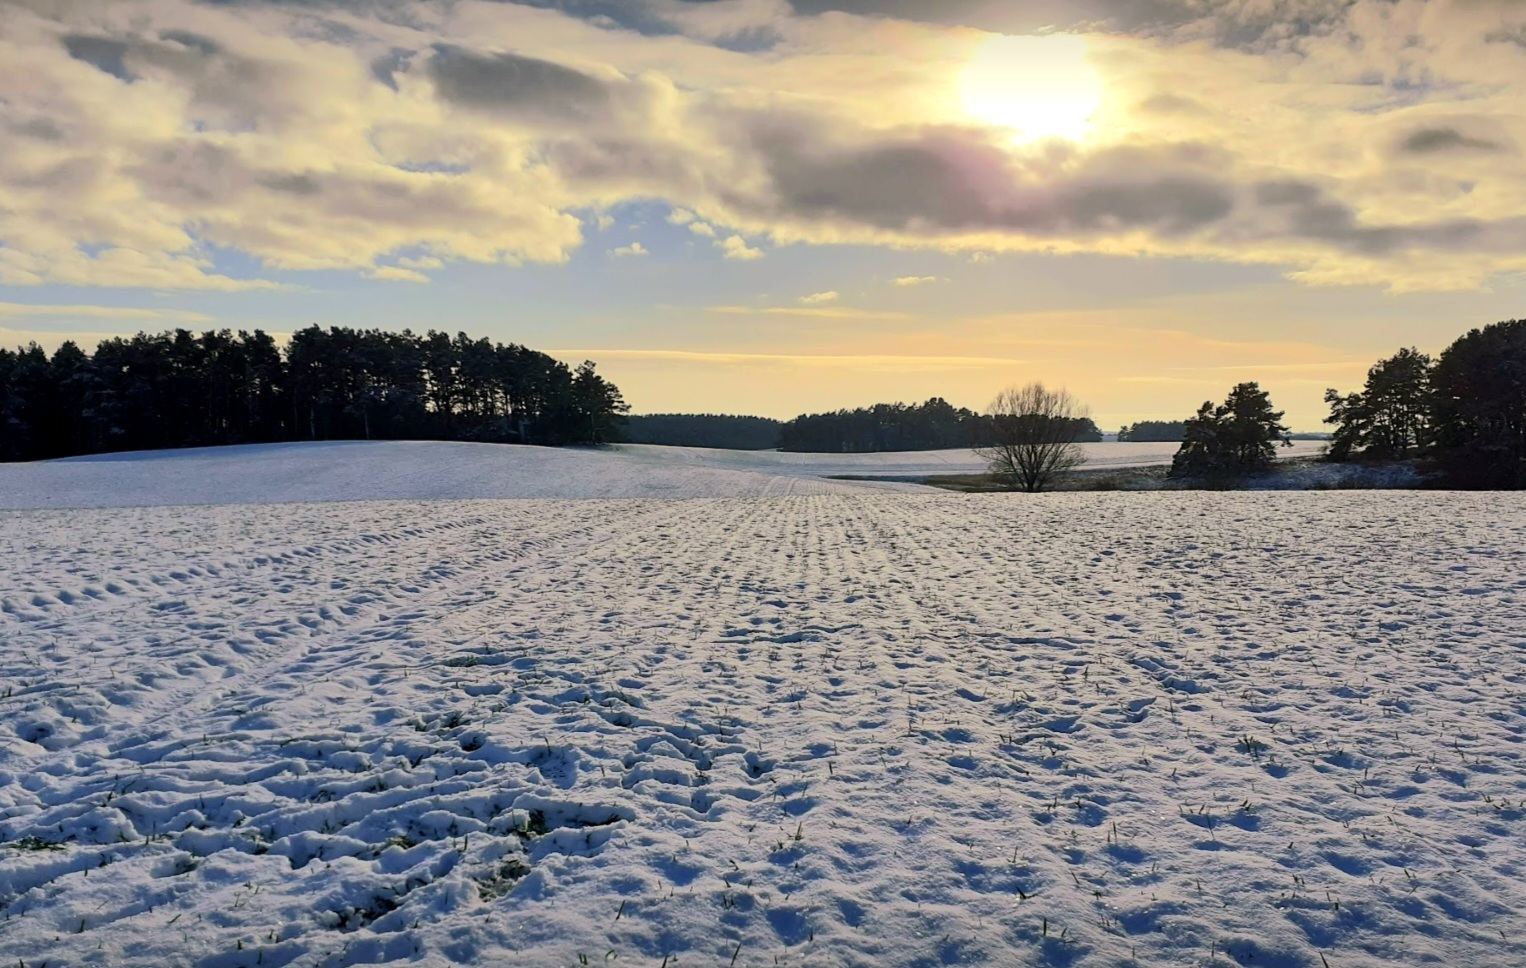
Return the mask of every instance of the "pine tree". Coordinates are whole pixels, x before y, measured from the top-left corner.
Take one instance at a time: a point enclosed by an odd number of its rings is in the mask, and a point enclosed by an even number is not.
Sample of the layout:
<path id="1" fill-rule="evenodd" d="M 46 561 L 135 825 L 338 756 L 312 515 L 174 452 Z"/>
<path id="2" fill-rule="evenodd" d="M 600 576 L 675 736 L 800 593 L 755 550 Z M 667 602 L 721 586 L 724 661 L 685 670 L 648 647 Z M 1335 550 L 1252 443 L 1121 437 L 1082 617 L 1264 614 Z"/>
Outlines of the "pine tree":
<path id="1" fill-rule="evenodd" d="M 1432 374 L 1431 416 L 1439 460 L 1454 486 L 1526 489 L 1526 319 L 1503 322 L 1474 330 L 1457 340 L 1441 354 Z"/>
<path id="2" fill-rule="evenodd" d="M 1231 477 L 1268 470 L 1275 459 L 1277 442 L 1290 446 L 1289 429 L 1281 423 L 1283 412 L 1273 410 L 1268 394 L 1253 381 L 1235 386 L 1222 404 L 1216 407 L 1207 400 L 1194 416 L 1185 422 L 1184 440 L 1173 460 L 1171 475 L 1178 477 Z"/>
<path id="3" fill-rule="evenodd" d="M 1422 451 L 1430 441 L 1430 399 L 1431 357 L 1409 347 L 1369 368 L 1363 391 L 1342 396 L 1334 389 L 1326 391 L 1325 400 L 1332 412 L 1324 421 L 1335 426 L 1330 452 L 1331 460 L 1344 461 L 1360 452 L 1363 456 L 1394 459 Z"/>

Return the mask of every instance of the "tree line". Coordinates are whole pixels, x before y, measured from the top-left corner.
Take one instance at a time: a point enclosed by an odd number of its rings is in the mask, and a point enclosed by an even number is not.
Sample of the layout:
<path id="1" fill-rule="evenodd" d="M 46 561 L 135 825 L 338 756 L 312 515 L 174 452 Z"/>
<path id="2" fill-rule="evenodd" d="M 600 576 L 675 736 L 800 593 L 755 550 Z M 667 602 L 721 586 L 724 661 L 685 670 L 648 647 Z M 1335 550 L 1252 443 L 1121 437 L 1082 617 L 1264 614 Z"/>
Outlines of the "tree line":
<path id="1" fill-rule="evenodd" d="M 1119 442 L 1179 442 L 1184 439 L 1186 430 L 1186 421 L 1172 421 L 1146 420 L 1123 426 L 1116 437 Z"/>
<path id="2" fill-rule="evenodd" d="M 1474 330 L 1457 339 L 1435 359 L 1410 347 L 1371 366 L 1362 390 L 1344 394 L 1332 388 L 1324 396 L 1332 411 L 1325 421 L 1335 427 L 1327 454 L 1330 461 L 1420 459 L 1439 473 L 1438 482 L 1455 488 L 1526 489 L 1526 320 L 1513 320 Z M 1223 482 L 1272 469 L 1278 446 L 1289 446 L 1293 437 L 1267 392 L 1254 381 L 1235 385 L 1221 403 L 1206 400 L 1195 414 L 1180 423 L 1148 422 L 1125 428 L 1119 439 L 1159 439 L 1169 433 L 1181 440 L 1170 471 L 1171 477 Z M 987 411 L 995 420 L 997 440 L 977 448 L 987 458 L 992 477 L 1011 489 L 1041 491 L 1085 461 L 1072 427 L 1085 408 L 1065 391 L 1034 383 L 1000 393 Z"/>
<path id="3" fill-rule="evenodd" d="M 800 416 L 782 425 L 779 448 L 784 451 L 821 453 L 860 453 L 978 448 L 995 443 L 1000 437 L 997 415 L 954 407 L 942 398 L 933 398 L 920 405 L 898 403 Z M 1088 416 L 1073 417 L 1077 441 L 1101 441 L 1101 432 Z"/>
<path id="4" fill-rule="evenodd" d="M 772 450 L 780 447 L 781 421 L 764 417 L 709 414 L 654 414 L 626 417 L 621 439 L 629 443 L 744 450 Z"/>
<path id="5" fill-rule="evenodd" d="M 626 406 L 618 389 L 586 362 L 576 368 L 525 347 L 433 331 L 421 334 L 311 326 L 295 333 L 284 348 L 263 331 L 167 332 L 105 339 L 90 354 L 68 341 L 50 355 L 35 343 L 15 351 L 0 349 L 0 461 L 24 461 L 115 451 L 334 439 L 430 439 L 548 444 L 597 443 L 613 439 Z"/>
<path id="6" fill-rule="evenodd" d="M 1344 394 L 1332 388 L 1324 396 L 1332 411 L 1325 421 L 1335 427 L 1329 455 L 1335 461 L 1421 458 L 1433 464 L 1448 484 L 1459 488 L 1526 489 L 1526 320 L 1511 320 L 1472 330 L 1455 341 L 1435 359 L 1410 347 L 1370 367 L 1362 390 Z"/>

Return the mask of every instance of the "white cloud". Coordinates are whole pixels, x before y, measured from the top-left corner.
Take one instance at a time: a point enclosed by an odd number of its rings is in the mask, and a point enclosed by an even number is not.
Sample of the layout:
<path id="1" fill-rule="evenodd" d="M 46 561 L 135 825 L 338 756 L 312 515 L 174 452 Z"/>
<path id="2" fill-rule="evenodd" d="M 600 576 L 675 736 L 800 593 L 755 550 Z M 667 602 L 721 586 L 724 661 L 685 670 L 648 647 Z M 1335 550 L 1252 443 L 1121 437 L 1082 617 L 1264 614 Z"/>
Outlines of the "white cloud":
<path id="1" fill-rule="evenodd" d="M 750 247 L 743 237 L 739 235 L 732 235 L 717 243 L 718 248 L 722 250 L 726 259 L 747 261 L 761 259 L 765 253 L 760 249 Z"/>
<path id="2" fill-rule="evenodd" d="M 799 301 L 803 304 L 812 305 L 834 302 L 840 299 L 840 293 L 836 291 L 828 291 L 824 292 L 820 292 L 801 297 Z"/>
<path id="3" fill-rule="evenodd" d="M 363 271 L 368 278 L 387 281 L 422 283 L 427 283 L 431 281 L 429 277 L 421 272 L 399 266 L 377 266 Z"/>
<path id="4" fill-rule="evenodd" d="M 1085 35 L 1105 91 L 1089 143 L 1012 146 L 1009 132 L 982 127 L 959 111 L 957 64 L 986 39 L 976 31 L 850 15 L 794 16 L 785 0 L 652 6 L 679 34 L 644 37 L 526 4 L 340 5 L 121 0 L 110 4 L 6 4 L 0 50 L 0 205 L 5 211 L 0 283 L 234 290 L 271 286 L 220 271 L 213 254 L 231 249 L 274 271 L 347 269 L 392 279 L 422 273 L 397 255 L 424 250 L 441 262 L 562 263 L 584 243 L 585 213 L 654 200 L 733 260 L 763 257 L 747 238 L 779 244 L 878 244 L 969 253 L 975 262 L 1009 250 L 1187 257 L 1280 265 L 1310 284 L 1382 283 L 1396 289 L 1476 287 L 1497 274 L 1526 269 L 1526 115 L 1526 6 L 1478 0 L 1288 0 L 1180 5 L 1213 14 L 1168 33 Z M 767 57 L 717 47 L 767 43 Z"/>
<path id="5" fill-rule="evenodd" d="M 909 314 L 896 311 L 883 311 L 834 306 L 789 306 L 751 307 L 732 305 L 707 306 L 707 312 L 726 315 L 787 316 L 811 318 L 863 320 L 899 320 L 911 318 Z"/>
<path id="6" fill-rule="evenodd" d="M 432 270 L 444 268 L 444 261 L 434 256 L 422 256 L 420 257 L 405 257 L 397 259 L 397 265 L 407 269 L 421 270 Z"/>
<path id="7" fill-rule="evenodd" d="M 646 249 L 641 242 L 637 241 L 629 245 L 620 247 L 610 250 L 610 255 L 616 258 L 643 257 L 651 253 Z"/>
<path id="8" fill-rule="evenodd" d="M 905 276 L 896 278 L 892 282 L 893 286 L 905 288 L 933 284 L 939 282 L 938 277 L 934 276 Z"/>

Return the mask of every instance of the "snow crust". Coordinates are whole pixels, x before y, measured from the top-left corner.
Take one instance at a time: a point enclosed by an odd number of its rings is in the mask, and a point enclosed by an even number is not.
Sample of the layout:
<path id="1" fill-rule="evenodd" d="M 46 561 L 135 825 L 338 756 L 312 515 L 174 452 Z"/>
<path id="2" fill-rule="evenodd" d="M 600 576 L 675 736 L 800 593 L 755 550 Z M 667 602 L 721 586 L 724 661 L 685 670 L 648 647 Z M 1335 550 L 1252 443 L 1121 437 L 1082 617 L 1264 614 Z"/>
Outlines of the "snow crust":
<path id="1" fill-rule="evenodd" d="M 1395 492 L 970 495 L 887 488 L 812 494 L 772 492 L 748 474 L 654 467 L 649 478 L 692 497 L 729 480 L 743 496 L 609 500 L 448 500 L 5 512 L 0 527 L 0 964 L 274 966 L 412 965 L 1183 965 L 1245 966 L 1514 965 L 1526 963 L 1526 667 L 1526 501 L 1516 495 Z M 374 468 L 418 488 L 437 468 Z M 360 468 L 318 483 L 366 486 Z"/>

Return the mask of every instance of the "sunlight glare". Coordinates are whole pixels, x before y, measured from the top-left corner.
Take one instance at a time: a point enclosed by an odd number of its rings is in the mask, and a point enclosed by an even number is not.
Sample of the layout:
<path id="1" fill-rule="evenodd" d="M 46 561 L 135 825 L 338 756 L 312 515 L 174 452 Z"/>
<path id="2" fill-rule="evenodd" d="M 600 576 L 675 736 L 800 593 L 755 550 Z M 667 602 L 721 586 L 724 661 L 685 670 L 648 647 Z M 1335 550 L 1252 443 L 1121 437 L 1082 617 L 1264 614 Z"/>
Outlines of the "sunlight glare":
<path id="1" fill-rule="evenodd" d="M 961 76 L 959 86 L 963 108 L 968 115 L 986 124 L 1012 129 L 1015 141 L 1028 142 L 1050 138 L 1082 140 L 1088 132 L 1091 117 L 1101 104 L 1102 88 L 1099 76 L 1087 59 L 1087 45 L 1082 37 L 1067 34 L 996 36 L 979 47 Z"/>

